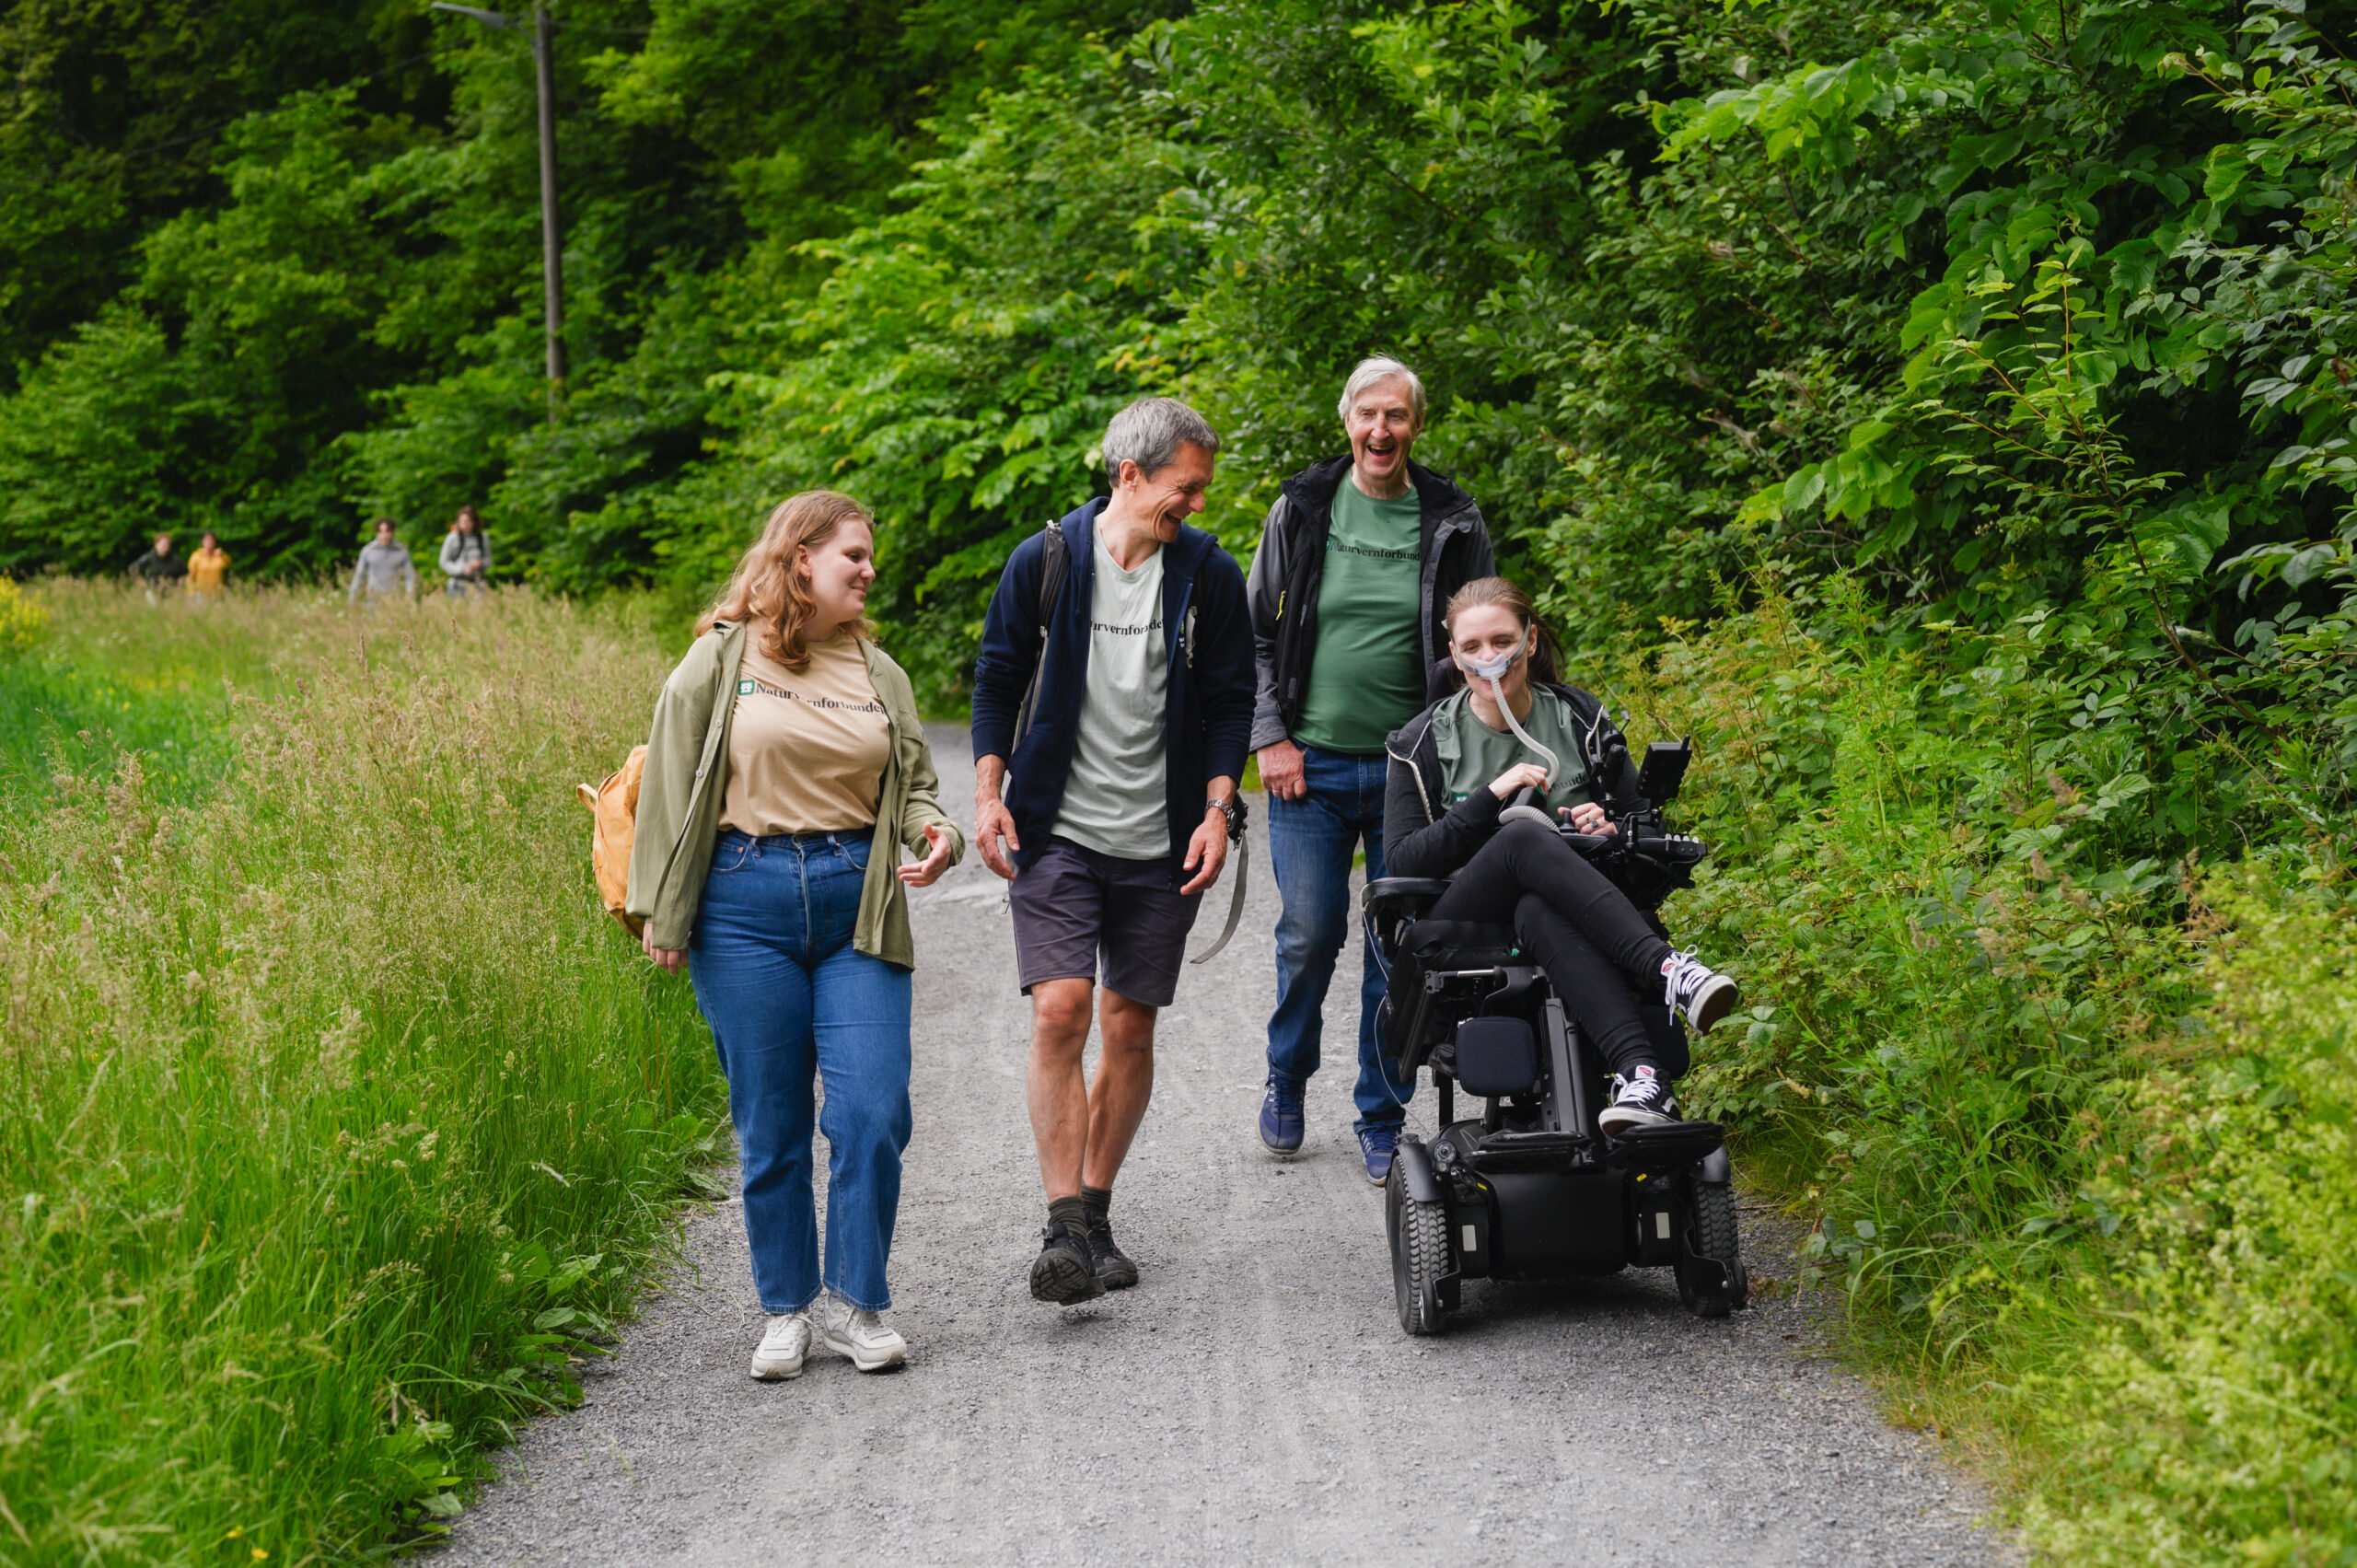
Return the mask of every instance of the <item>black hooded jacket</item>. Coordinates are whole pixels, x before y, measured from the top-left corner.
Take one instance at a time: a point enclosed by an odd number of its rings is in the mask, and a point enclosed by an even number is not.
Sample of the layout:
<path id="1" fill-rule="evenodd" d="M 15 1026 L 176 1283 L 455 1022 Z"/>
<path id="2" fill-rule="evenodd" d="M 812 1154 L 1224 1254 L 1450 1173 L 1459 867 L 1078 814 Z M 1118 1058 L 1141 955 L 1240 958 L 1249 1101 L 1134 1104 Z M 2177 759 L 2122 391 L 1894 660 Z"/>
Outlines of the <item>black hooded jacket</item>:
<path id="1" fill-rule="evenodd" d="M 1270 513 L 1248 577 L 1248 598 L 1254 639 L 1257 690 L 1249 744 L 1255 750 L 1289 738 L 1306 697 L 1317 641 L 1317 615 L 1334 495 L 1352 468 L 1346 454 L 1317 463 L 1287 480 Z M 1466 583 L 1494 574 L 1494 558 L 1484 520 L 1474 500 L 1452 481 L 1410 459 L 1408 468 L 1420 509 L 1420 649 L 1426 664 L 1443 656 L 1447 643 L 1441 619 L 1449 597 Z"/>
<path id="2" fill-rule="evenodd" d="M 1388 757 L 1384 830 L 1386 872 L 1395 877 L 1446 877 L 1464 866 L 1499 829 L 1499 815 L 1505 804 L 1488 788 L 1476 789 L 1444 811 L 1445 778 L 1431 728 L 1437 702 L 1386 739 Z M 1636 772 L 1620 733 L 1595 695 L 1574 687 L 1550 682 L 1550 689 L 1569 703 L 1585 737 L 1583 763 L 1594 786 L 1619 810 L 1636 796 Z"/>

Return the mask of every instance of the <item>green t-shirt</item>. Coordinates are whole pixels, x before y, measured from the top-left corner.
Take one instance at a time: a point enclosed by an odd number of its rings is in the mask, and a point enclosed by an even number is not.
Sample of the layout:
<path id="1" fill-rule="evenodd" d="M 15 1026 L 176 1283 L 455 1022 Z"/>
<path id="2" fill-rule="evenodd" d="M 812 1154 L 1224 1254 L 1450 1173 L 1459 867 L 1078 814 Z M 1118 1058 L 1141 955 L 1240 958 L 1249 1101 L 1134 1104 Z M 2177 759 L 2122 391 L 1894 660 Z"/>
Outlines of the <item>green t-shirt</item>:
<path id="1" fill-rule="evenodd" d="M 1309 683 L 1292 737 L 1298 742 L 1341 753 L 1371 755 L 1382 752 L 1387 736 L 1423 708 L 1424 679 L 1421 653 L 1420 503 L 1412 488 L 1395 499 L 1367 497 L 1346 474 L 1331 505 Z"/>
<path id="2" fill-rule="evenodd" d="M 1492 730 L 1472 708 L 1469 692 L 1461 691 L 1444 701 L 1434 712 L 1432 732 L 1444 779 L 1443 810 L 1489 784 L 1518 762 L 1544 764 L 1545 758 L 1527 748 L 1512 730 Z M 1522 720 L 1524 729 L 1556 753 L 1557 766 L 1547 793 L 1546 807 L 1551 816 L 1564 807 L 1596 801 L 1585 772 L 1577 721 L 1568 703 L 1550 689 L 1534 688 L 1531 713 Z"/>

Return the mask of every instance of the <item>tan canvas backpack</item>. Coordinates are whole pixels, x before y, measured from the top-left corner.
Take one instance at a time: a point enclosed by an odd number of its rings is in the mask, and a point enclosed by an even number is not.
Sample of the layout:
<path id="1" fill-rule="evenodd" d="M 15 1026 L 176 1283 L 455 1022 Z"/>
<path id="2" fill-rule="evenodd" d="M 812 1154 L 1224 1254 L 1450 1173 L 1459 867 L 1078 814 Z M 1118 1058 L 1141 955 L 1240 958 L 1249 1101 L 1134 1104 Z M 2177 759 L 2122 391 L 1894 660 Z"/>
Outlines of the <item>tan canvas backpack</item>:
<path id="1" fill-rule="evenodd" d="M 584 783 L 576 786 L 578 797 L 593 815 L 591 847 L 593 870 L 601 900 L 609 912 L 636 938 L 644 923 L 624 912 L 634 832 L 634 819 L 646 749 L 644 744 L 633 749 L 621 768 L 595 788 Z"/>

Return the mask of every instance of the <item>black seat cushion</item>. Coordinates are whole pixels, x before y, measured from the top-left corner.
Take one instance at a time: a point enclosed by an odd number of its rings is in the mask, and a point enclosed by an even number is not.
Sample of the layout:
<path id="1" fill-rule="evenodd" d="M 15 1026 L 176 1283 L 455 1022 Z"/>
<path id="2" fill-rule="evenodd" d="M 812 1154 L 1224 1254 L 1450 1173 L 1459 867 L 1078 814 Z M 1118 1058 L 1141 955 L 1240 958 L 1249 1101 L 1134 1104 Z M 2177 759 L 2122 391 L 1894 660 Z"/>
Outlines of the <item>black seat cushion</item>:
<path id="1" fill-rule="evenodd" d="M 1507 962 L 1516 943 L 1514 929 L 1504 924 L 1424 919 L 1417 921 L 1407 932 L 1401 947 L 1426 969 L 1476 968 L 1492 967 Z"/>

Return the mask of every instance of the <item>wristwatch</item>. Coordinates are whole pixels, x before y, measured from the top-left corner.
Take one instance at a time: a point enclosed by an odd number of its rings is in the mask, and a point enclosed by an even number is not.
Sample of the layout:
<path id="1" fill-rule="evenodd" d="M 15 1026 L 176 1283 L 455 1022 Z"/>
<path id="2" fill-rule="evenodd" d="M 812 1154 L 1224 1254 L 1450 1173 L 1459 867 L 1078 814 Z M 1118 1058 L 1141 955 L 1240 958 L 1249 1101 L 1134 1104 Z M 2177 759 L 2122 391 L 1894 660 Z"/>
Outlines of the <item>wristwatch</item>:
<path id="1" fill-rule="evenodd" d="M 1238 839 L 1243 835 L 1247 819 L 1247 809 L 1239 791 L 1224 797 L 1213 797 L 1206 800 L 1206 810 L 1218 809 L 1225 819 L 1227 834 L 1231 841 Z"/>

